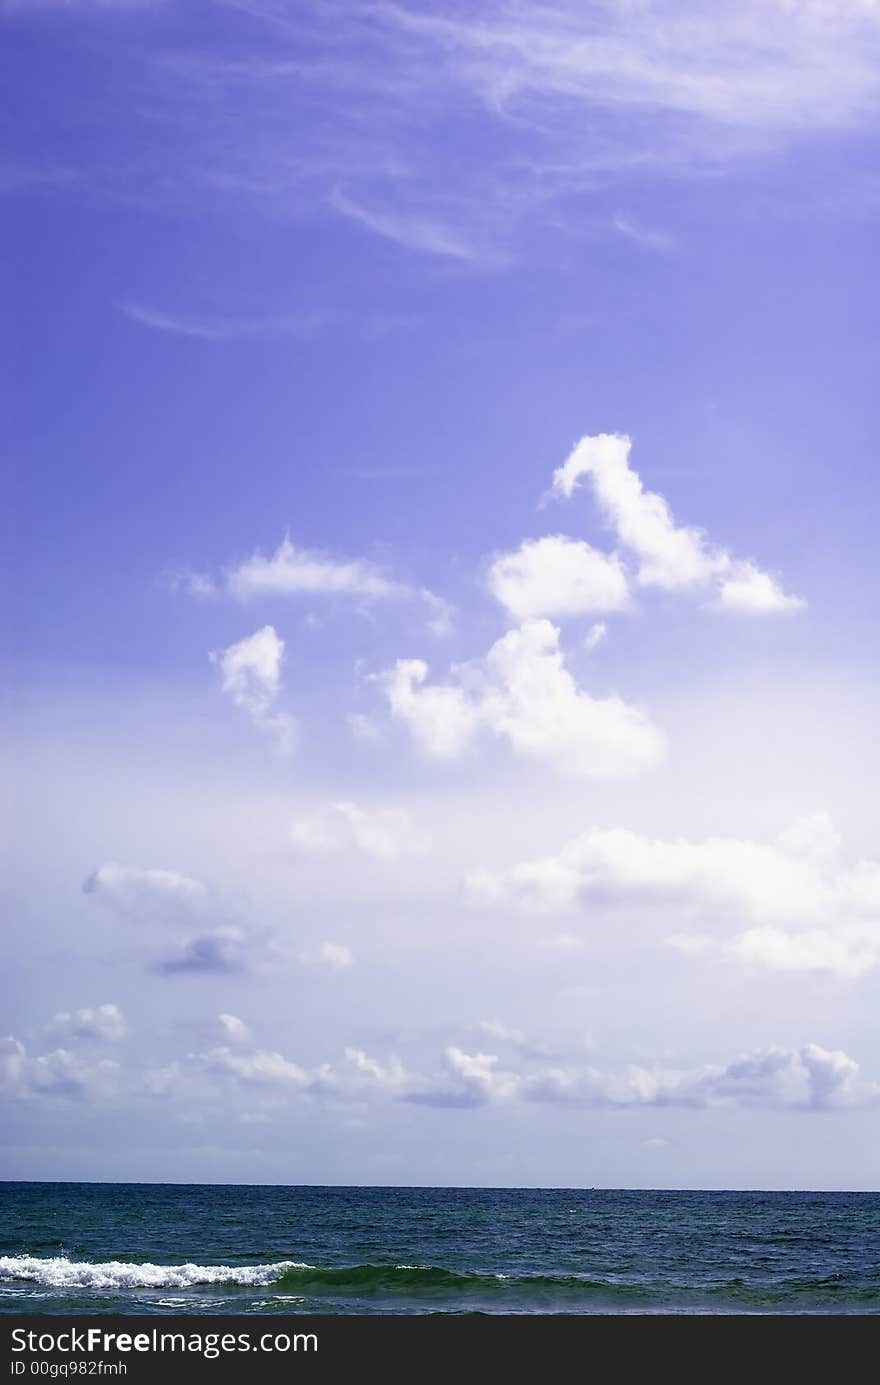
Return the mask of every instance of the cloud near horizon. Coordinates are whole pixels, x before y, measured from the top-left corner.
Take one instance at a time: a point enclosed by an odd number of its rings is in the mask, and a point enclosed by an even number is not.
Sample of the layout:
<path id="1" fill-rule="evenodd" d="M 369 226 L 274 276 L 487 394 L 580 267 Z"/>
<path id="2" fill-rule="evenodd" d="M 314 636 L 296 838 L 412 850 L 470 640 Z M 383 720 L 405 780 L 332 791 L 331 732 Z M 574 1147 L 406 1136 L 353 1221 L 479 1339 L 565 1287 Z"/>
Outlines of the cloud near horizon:
<path id="1" fill-rule="evenodd" d="M 0 1079 L 7 1097 L 18 1100 L 48 1098 L 105 1103 L 124 1101 L 151 1094 L 187 1102 L 213 1088 L 233 1086 L 276 1107 L 279 1101 L 305 1097 L 358 1106 L 372 1098 L 431 1108 L 469 1110 L 515 1104 L 597 1109 L 680 1108 L 698 1110 L 727 1106 L 783 1111 L 838 1112 L 876 1104 L 880 1098 L 880 1084 L 863 1078 L 857 1063 L 848 1054 L 809 1043 L 797 1049 L 773 1048 L 747 1053 L 726 1064 L 708 1064 L 688 1069 L 656 1064 L 608 1067 L 560 1063 L 521 1056 L 521 1067 L 506 1066 L 496 1053 L 469 1053 L 453 1043 L 445 1047 L 440 1069 L 426 1074 L 407 1068 L 396 1054 L 380 1060 L 358 1048 L 346 1047 L 343 1063 L 307 1067 L 276 1050 L 255 1047 L 234 1017 L 220 1017 L 231 1043 L 188 1054 L 162 1069 L 144 1068 L 126 1069 L 110 1059 L 88 1062 L 63 1049 L 31 1058 L 22 1042 L 10 1036 L 0 1041 Z"/>
<path id="2" fill-rule="evenodd" d="M 107 1003 L 96 1007 L 84 1007 L 74 1011 L 66 1011 L 57 1013 L 50 1024 L 50 1032 L 62 1038 L 80 1039 L 115 1042 L 125 1037 L 127 1030 L 125 1020 L 121 1010 L 116 1004 Z"/>
<path id="3" fill-rule="evenodd" d="M 642 909 L 694 925 L 694 933 L 679 927 L 666 941 L 686 957 L 713 956 L 783 971 L 813 971 L 855 977 L 880 966 L 880 863 L 863 859 L 850 866 L 841 856 L 841 841 L 826 813 L 798 819 L 771 844 L 732 838 L 709 838 L 703 841 L 651 839 L 626 829 L 592 829 L 570 840 L 556 856 L 533 859 L 502 871 L 472 871 L 464 881 L 468 900 L 477 907 L 512 908 L 539 916 L 586 910 L 592 924 L 619 909 Z"/>

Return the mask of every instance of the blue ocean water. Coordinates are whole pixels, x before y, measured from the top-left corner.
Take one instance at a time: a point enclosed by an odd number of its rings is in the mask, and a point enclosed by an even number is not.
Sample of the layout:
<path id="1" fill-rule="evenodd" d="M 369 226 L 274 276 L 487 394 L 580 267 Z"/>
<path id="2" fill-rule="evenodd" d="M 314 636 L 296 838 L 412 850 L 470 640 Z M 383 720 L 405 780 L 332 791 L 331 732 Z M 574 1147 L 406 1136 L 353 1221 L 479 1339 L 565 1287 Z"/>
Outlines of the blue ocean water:
<path id="1" fill-rule="evenodd" d="M 0 1183 L 0 1311 L 44 1313 L 410 1313 L 443 1312 L 535 1313 L 877 1313 L 880 1309 L 880 1194 L 496 1189 L 437 1189 Z"/>

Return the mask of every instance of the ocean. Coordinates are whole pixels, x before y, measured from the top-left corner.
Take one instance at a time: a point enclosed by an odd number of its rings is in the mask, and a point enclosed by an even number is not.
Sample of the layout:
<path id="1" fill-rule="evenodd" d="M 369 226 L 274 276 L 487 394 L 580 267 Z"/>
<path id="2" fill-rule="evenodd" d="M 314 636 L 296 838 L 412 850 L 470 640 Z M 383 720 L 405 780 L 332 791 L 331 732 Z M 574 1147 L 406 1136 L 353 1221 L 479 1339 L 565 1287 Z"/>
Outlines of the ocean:
<path id="1" fill-rule="evenodd" d="M 838 1193 L 398 1188 L 0 1183 L 0 1313 L 168 1314 L 671 1313 L 863 1314 L 880 1312 L 880 1194 Z"/>

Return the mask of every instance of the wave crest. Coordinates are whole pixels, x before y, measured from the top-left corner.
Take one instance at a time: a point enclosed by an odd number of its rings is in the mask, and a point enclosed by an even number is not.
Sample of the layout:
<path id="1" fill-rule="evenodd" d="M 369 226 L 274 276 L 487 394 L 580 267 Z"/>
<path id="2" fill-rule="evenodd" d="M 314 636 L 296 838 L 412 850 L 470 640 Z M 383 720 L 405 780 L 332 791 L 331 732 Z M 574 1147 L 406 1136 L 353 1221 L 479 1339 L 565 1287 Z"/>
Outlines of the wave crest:
<path id="1" fill-rule="evenodd" d="M 63 1256 L 48 1258 L 20 1256 L 2 1256 L 0 1260 L 0 1282 L 25 1281 L 56 1289 L 186 1288 L 191 1286 L 224 1284 L 259 1287 L 272 1284 L 290 1271 L 310 1269 L 307 1265 L 292 1261 L 250 1266 L 202 1265 L 191 1263 L 176 1265 L 139 1264 L 117 1261 L 95 1263 L 70 1260 Z"/>

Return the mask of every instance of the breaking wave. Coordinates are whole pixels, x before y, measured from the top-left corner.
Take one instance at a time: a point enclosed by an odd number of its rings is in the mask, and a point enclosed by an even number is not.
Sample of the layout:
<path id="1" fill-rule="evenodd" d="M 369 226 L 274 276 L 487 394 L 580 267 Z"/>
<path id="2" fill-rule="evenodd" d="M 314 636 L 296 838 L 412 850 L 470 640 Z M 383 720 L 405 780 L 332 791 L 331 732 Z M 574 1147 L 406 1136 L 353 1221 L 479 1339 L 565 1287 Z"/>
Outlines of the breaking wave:
<path id="1" fill-rule="evenodd" d="M 261 1287 L 274 1283 L 288 1271 L 310 1268 L 290 1261 L 250 1266 L 202 1265 L 191 1263 L 179 1265 L 163 1265 L 114 1261 L 95 1263 L 71 1260 L 65 1257 L 42 1258 L 21 1256 L 2 1256 L 0 1260 L 0 1282 L 25 1281 L 60 1290 L 74 1289 L 185 1288 L 202 1285 L 234 1285 Z"/>
<path id="2" fill-rule="evenodd" d="M 424 1298 L 504 1304 L 581 1304 L 580 1312 L 590 1304 L 616 1305 L 619 1310 L 651 1311 L 663 1303 L 694 1307 L 726 1304 L 791 1311 L 814 1302 L 862 1307 L 880 1302 L 880 1290 L 871 1285 L 847 1285 L 839 1276 L 787 1278 L 760 1285 L 738 1278 L 693 1283 L 627 1279 L 611 1275 L 605 1279 L 567 1275 L 509 1275 L 406 1264 L 360 1264 L 337 1267 L 321 1267 L 289 1260 L 247 1266 L 74 1261 L 66 1257 L 0 1256 L 0 1284 L 27 1283 L 54 1291 L 184 1290 L 201 1286 L 237 1288 L 268 1288 L 313 1298 L 328 1296 L 355 1299 L 390 1296 L 400 1300 Z"/>

